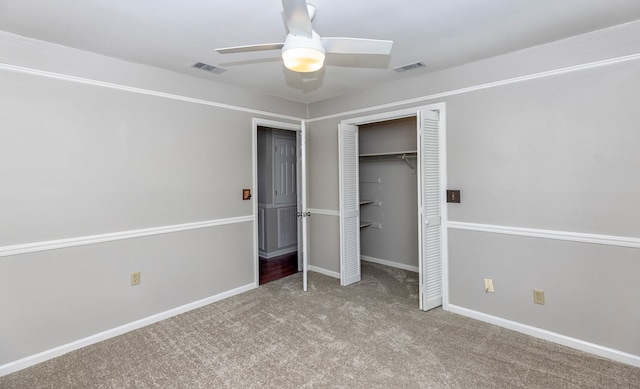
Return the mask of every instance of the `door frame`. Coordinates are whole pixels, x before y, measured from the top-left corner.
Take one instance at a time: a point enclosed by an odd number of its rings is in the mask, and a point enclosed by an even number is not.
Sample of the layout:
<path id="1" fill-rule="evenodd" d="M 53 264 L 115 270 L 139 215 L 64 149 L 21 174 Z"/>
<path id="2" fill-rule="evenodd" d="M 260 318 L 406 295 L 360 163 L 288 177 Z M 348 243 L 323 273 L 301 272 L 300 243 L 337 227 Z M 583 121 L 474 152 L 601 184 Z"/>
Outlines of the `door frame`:
<path id="1" fill-rule="evenodd" d="M 441 223 L 442 265 L 442 309 L 448 310 L 449 301 L 448 266 L 448 239 L 446 191 L 447 186 L 446 125 L 446 102 L 423 105 L 417 107 L 385 112 L 341 120 L 341 124 L 360 126 L 366 124 L 381 122 L 410 117 L 415 117 L 418 121 L 421 110 L 427 110 L 438 111 L 440 114 L 439 160 L 440 158 L 440 189 L 441 193 L 440 200 Z M 422 258 L 419 258 L 420 278 L 422 288 Z M 421 123 L 417 123 L 417 133 Z M 340 271 L 343 275 L 342 262 Z M 339 164 L 344 163 L 340 159 Z M 342 253 L 342 246 L 340 250 Z"/>
<path id="2" fill-rule="evenodd" d="M 280 130 L 296 132 L 296 147 L 300 150 L 302 140 L 300 135 L 302 134 L 304 122 L 297 123 L 291 123 L 275 121 L 261 118 L 252 118 L 252 188 L 253 186 L 252 203 L 254 220 L 253 227 L 254 282 L 255 287 L 259 287 L 259 246 L 258 195 L 258 183 L 257 170 L 258 166 L 257 149 L 257 144 L 258 126 Z M 301 229 L 299 227 L 298 236 L 298 268 L 304 272 L 305 270 L 303 254 L 303 238 Z M 302 195 L 302 187 L 306 181 L 306 172 L 297 168 L 297 184 L 299 196 Z M 297 205 L 299 211 L 301 206 L 301 200 L 298 196 Z M 303 285 L 306 290 L 306 275 Z"/>

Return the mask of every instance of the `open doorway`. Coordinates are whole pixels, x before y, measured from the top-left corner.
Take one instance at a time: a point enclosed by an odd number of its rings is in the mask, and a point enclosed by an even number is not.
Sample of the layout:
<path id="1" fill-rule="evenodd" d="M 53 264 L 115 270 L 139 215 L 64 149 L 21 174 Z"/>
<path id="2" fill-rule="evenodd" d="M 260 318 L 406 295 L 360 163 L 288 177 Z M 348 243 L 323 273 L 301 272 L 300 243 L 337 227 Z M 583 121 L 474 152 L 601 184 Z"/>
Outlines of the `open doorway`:
<path id="1" fill-rule="evenodd" d="M 300 271 L 298 249 L 298 173 L 297 168 L 298 150 L 297 132 L 263 126 L 257 126 L 257 186 L 258 202 L 257 206 L 258 226 L 259 284 L 261 285 L 293 274 Z"/>

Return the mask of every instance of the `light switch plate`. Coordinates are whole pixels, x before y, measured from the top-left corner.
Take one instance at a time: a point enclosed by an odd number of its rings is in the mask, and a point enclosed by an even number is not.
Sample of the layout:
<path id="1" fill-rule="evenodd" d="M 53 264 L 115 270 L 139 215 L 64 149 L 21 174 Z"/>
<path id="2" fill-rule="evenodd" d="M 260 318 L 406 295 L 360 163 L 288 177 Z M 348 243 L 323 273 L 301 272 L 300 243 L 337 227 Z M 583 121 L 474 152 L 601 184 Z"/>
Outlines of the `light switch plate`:
<path id="1" fill-rule="evenodd" d="M 493 281 L 492 279 L 487 279 L 485 278 L 484 280 L 485 292 L 489 293 L 493 293 L 495 292 L 494 288 Z"/>
<path id="2" fill-rule="evenodd" d="M 446 191 L 447 197 L 447 203 L 460 203 L 461 201 L 461 197 L 460 190 L 448 190 Z"/>

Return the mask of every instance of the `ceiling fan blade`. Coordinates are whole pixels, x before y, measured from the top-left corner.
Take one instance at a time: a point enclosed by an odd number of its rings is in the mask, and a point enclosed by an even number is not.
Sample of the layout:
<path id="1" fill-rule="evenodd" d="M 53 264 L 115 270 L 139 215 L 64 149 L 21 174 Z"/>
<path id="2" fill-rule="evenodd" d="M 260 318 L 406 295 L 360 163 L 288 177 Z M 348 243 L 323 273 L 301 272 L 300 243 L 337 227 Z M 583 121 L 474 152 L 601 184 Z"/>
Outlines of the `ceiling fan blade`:
<path id="1" fill-rule="evenodd" d="M 350 54 L 389 55 L 392 49 L 393 41 L 385 40 L 361 39 L 357 38 L 328 37 L 322 38 L 322 43 L 327 53 Z"/>
<path id="2" fill-rule="evenodd" d="M 227 54 L 249 52 L 272 50 L 282 49 L 285 43 L 268 43 L 270 44 L 265 44 L 251 45 L 222 48 L 215 49 L 218 53 L 223 54 Z"/>
<path id="3" fill-rule="evenodd" d="M 290 33 L 294 35 L 310 38 L 312 37 L 312 26 L 307 5 L 306 0 L 282 0 L 283 9 L 284 11 L 285 21 Z"/>

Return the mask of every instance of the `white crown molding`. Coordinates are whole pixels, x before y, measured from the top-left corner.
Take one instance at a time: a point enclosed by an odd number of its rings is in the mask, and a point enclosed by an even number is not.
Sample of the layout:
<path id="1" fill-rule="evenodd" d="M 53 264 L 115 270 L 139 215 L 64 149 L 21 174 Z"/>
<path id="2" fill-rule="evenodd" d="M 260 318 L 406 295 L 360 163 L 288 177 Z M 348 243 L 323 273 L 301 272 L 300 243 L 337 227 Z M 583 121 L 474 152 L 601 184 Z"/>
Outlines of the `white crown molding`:
<path id="1" fill-rule="evenodd" d="M 617 64 L 640 59 L 640 53 L 628 55 L 571 66 L 506 79 L 442 92 L 410 99 L 353 110 L 307 119 L 308 123 L 341 117 L 357 115 L 373 111 L 391 109 L 399 106 L 423 104 L 427 101 L 432 100 L 441 99 L 447 97 L 491 88 L 523 82 L 553 76 Z"/>
<path id="2" fill-rule="evenodd" d="M 0 247 L 0 258 L 9 256 L 51 250 L 120 240 L 136 238 L 169 233 L 219 226 L 238 223 L 249 222 L 254 221 L 254 215 L 205 221 L 173 225 L 133 230 L 102 234 L 47 241 L 15 245 Z"/>
<path id="3" fill-rule="evenodd" d="M 447 221 L 446 227 L 452 229 L 475 231 L 511 235 L 540 238 L 604 245 L 634 248 L 640 248 L 640 238 L 614 236 L 574 232 L 548 230 L 506 226 L 483 224 L 452 221 Z"/>
<path id="4" fill-rule="evenodd" d="M 589 353 L 634 366 L 640 367 L 640 356 L 570 337 L 550 331 L 494 316 L 473 310 L 451 304 L 449 304 L 447 310 L 451 312 L 522 333 Z"/>
<path id="5" fill-rule="evenodd" d="M 304 118 L 280 114 L 254 109 L 202 99 L 194 98 L 170 93 L 135 87 L 109 82 L 96 80 L 59 73 L 2 63 L 0 63 L 0 70 L 8 71 L 38 76 L 82 84 L 95 86 L 141 94 L 192 103 L 243 112 L 249 113 L 255 115 L 262 115 L 274 118 L 296 121 L 304 120 Z"/>
<path id="6" fill-rule="evenodd" d="M 129 332 L 172 317 L 204 306 L 248 291 L 258 287 L 254 282 L 219 294 L 174 308 L 139 320 L 95 334 L 24 358 L 1 365 L 0 366 L 0 377 L 15 372 L 73 351 Z"/>

